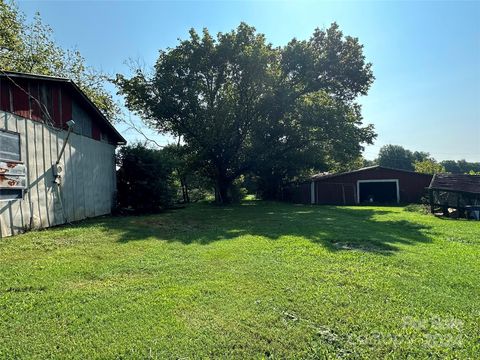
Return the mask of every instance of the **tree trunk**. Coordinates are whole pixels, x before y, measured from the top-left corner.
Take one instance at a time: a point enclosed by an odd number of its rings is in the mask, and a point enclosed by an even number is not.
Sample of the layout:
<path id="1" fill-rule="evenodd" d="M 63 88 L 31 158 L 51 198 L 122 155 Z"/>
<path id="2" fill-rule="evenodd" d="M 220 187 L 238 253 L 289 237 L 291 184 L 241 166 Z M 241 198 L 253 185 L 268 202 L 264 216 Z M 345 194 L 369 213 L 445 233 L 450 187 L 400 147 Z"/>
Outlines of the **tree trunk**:
<path id="1" fill-rule="evenodd" d="M 215 202 L 218 204 L 227 204 L 231 202 L 229 191 L 233 181 L 229 181 L 225 179 L 217 179 L 216 183 L 215 196 Z"/>
<path id="2" fill-rule="evenodd" d="M 182 177 L 180 177 L 180 182 L 181 186 L 182 194 L 183 203 L 187 203 L 187 200 L 185 190 L 185 185 Z"/>
<path id="3" fill-rule="evenodd" d="M 187 181 L 185 180 L 184 179 L 184 184 L 185 192 L 186 202 L 189 203 L 190 203 L 190 199 L 189 194 Z"/>

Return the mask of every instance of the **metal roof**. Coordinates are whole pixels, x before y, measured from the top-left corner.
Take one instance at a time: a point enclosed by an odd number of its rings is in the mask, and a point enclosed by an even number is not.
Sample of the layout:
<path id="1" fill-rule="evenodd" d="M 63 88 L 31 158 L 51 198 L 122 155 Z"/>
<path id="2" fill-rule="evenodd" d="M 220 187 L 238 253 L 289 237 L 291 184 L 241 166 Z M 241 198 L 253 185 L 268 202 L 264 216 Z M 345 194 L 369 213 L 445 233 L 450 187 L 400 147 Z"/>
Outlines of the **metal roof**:
<path id="1" fill-rule="evenodd" d="M 480 175 L 456 174 L 435 174 L 430 184 L 429 188 L 439 190 L 480 194 Z"/>
<path id="2" fill-rule="evenodd" d="M 321 180 L 335 177 L 349 174 L 354 173 L 366 171 L 376 169 L 383 169 L 395 171 L 402 172 L 410 173 L 418 175 L 425 175 L 430 176 L 432 175 L 421 173 L 420 173 L 408 170 L 392 168 L 378 165 L 373 165 L 375 166 L 371 166 L 358 169 L 346 172 L 327 174 L 329 173 L 322 173 L 316 174 L 311 177 L 311 180 Z"/>
<path id="3" fill-rule="evenodd" d="M 75 82 L 67 78 L 43 75 L 28 73 L 9 71 L 0 70 L 0 77 L 12 78 L 35 79 L 47 81 L 58 82 L 65 84 L 75 94 L 97 115 L 103 125 L 107 127 L 107 128 L 115 138 L 117 144 L 120 145 L 126 144 L 126 140 L 115 128 L 105 116 L 80 88 Z"/>

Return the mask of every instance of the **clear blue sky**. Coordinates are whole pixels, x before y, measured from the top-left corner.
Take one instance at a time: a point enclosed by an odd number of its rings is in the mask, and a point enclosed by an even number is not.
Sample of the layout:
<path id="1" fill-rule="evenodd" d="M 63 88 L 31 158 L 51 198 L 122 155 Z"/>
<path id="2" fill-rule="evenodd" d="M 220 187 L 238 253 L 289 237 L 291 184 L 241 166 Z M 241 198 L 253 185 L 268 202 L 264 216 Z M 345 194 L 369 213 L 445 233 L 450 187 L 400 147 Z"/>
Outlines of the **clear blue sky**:
<path id="1" fill-rule="evenodd" d="M 229 31 L 243 21 L 255 26 L 273 45 L 285 45 L 293 36 L 303 40 L 311 35 L 315 27 L 326 27 L 335 20 L 345 33 L 359 38 L 364 45 L 367 59 L 372 62 L 376 80 L 368 96 L 361 99 L 365 121 L 374 124 L 379 135 L 374 145 L 366 148 L 365 157 L 373 159 L 382 145 L 392 143 L 414 150 L 428 151 L 439 160 L 464 158 L 470 161 L 480 161 L 480 2 L 324 2 L 274 1 L 262 2 L 184 2 L 91 2 L 49 2 L 19 2 L 19 7 L 30 17 L 38 10 L 45 22 L 53 27 L 57 42 L 64 47 L 77 47 L 86 58 L 88 63 L 109 73 L 128 72 L 125 62 L 128 58 L 140 58 L 149 66 L 156 60 L 159 49 L 176 46 L 178 38 L 187 38 L 188 28 L 208 28 L 212 33 Z M 125 135 L 130 141 L 138 136 L 128 130 Z"/>

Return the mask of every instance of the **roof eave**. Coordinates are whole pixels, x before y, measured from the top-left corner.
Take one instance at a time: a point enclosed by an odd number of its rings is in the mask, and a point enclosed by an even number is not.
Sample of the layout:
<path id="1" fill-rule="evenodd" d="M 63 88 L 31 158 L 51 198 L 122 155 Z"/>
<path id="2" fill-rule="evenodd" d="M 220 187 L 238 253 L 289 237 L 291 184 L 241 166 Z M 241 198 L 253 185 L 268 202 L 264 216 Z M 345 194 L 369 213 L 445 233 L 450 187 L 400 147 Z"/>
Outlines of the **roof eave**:
<path id="1" fill-rule="evenodd" d="M 355 173 L 370 170 L 377 168 L 403 172 L 417 174 L 415 175 L 432 176 L 431 174 L 420 173 L 418 172 L 408 170 L 392 168 L 379 165 L 374 165 L 372 166 L 366 167 L 346 172 L 337 173 L 325 175 L 313 175 L 310 179 L 310 181 L 315 181 L 332 178 L 334 177 Z"/>
<path id="2" fill-rule="evenodd" d="M 95 112 L 102 120 L 115 137 L 115 145 L 123 145 L 128 144 L 126 140 L 116 129 L 99 109 L 88 97 L 80 88 L 75 82 L 70 79 L 62 77 L 58 77 L 46 75 L 41 75 L 29 73 L 25 73 L 12 71 L 4 71 L 2 69 L 0 75 L 4 74 L 8 77 L 22 78 L 29 79 L 34 79 L 61 82 L 70 85 L 75 91 L 81 95 L 82 99 L 84 99 Z"/>
<path id="3" fill-rule="evenodd" d="M 450 192 L 465 193 L 469 194 L 480 195 L 480 192 L 476 191 L 471 191 L 456 189 L 449 188 L 435 187 L 429 186 L 428 190 L 434 190 Z"/>

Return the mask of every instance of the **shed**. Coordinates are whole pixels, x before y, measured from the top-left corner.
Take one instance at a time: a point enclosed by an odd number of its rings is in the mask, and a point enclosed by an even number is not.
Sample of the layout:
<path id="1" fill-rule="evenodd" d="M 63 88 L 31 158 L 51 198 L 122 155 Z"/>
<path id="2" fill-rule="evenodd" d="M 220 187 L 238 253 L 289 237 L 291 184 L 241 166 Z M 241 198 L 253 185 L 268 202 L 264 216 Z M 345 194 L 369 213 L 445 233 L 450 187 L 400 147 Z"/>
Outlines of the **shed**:
<path id="1" fill-rule="evenodd" d="M 454 174 L 436 174 L 431 181 L 429 188 L 430 202 L 432 213 L 435 212 L 435 207 L 440 207 L 445 213 L 447 208 L 453 208 L 462 211 L 470 209 L 473 207 L 479 207 L 480 211 L 480 175 Z"/>
<path id="2" fill-rule="evenodd" d="M 431 181 L 432 175 L 385 167 L 377 165 L 347 172 L 331 174 L 322 173 L 312 176 L 310 180 L 290 187 L 285 191 L 285 200 L 301 203 L 320 204 L 349 205 L 367 203 L 416 203 L 420 201 Z"/>
<path id="3" fill-rule="evenodd" d="M 0 237 L 10 236 L 29 229 L 43 228 L 110 213 L 113 205 L 116 191 L 115 166 L 115 146 L 127 143 L 101 112 L 73 81 L 63 78 L 23 73 L 0 71 Z"/>

